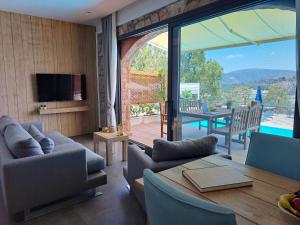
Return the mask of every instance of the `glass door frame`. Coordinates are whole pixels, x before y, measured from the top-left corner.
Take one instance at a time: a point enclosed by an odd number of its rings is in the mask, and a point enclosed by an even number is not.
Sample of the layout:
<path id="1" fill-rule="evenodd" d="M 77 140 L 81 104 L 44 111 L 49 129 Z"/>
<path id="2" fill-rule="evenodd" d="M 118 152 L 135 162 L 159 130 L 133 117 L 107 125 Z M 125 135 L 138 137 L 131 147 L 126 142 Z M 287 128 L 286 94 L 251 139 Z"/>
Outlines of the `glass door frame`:
<path id="1" fill-rule="evenodd" d="M 169 23 L 168 28 L 169 37 L 168 44 L 168 118 L 167 135 L 167 139 L 174 142 L 176 135 L 176 128 L 175 119 L 178 115 L 179 111 L 178 107 L 179 105 L 179 92 L 180 86 L 179 82 L 180 74 L 180 31 L 181 27 L 191 24 L 209 19 L 222 15 L 247 8 L 253 6 L 274 1 L 272 0 L 248 0 L 236 1 L 236 0 L 229 2 L 225 0 L 203 7 L 198 10 L 193 11 L 192 13 L 188 13 L 178 17 L 173 21 Z M 295 124 L 293 128 L 298 127 L 299 131 L 300 131 L 300 124 Z M 297 110 L 295 110 L 295 117 L 294 124 L 299 115 L 296 115 Z M 297 24 L 297 32 L 300 31 L 299 24 Z M 299 65 L 299 56 L 298 58 L 297 65 Z M 297 67 L 297 78 L 299 72 Z M 299 38 L 298 33 L 297 33 L 296 37 Z M 299 132 L 299 139 L 300 137 L 300 132 Z M 297 53 L 298 55 L 298 48 Z"/>

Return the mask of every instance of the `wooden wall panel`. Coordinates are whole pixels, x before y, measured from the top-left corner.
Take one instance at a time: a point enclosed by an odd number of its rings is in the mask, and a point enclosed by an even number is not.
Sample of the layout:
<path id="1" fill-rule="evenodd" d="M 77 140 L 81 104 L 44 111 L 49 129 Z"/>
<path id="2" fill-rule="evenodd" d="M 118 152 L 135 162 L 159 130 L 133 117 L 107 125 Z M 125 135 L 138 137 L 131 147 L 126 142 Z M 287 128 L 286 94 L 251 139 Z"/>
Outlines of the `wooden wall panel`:
<path id="1" fill-rule="evenodd" d="M 96 72 L 96 31 L 94 27 L 53 20 L 37 17 L 0 11 L 0 115 L 10 114 L 16 118 L 21 122 L 27 122 L 39 120 L 43 121 L 46 130 L 57 130 L 68 136 L 73 136 L 92 132 L 97 129 Z M 79 102 L 70 101 L 60 102 L 52 102 L 46 103 L 48 108 L 56 108 L 88 105 L 90 110 L 86 112 L 64 113 L 60 114 L 44 115 L 38 114 L 37 110 L 40 104 L 37 101 L 36 73 L 61 73 L 86 74 L 87 82 L 88 100 Z"/>

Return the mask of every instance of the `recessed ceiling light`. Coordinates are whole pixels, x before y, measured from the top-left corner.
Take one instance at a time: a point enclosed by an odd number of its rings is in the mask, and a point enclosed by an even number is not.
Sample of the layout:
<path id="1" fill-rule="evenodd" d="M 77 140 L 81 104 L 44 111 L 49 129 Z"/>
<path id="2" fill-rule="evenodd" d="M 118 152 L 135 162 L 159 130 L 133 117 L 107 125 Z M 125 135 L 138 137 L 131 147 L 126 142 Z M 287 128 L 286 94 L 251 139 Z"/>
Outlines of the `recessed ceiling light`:
<path id="1" fill-rule="evenodd" d="M 87 11 L 86 14 L 91 14 L 93 12 L 91 11 Z"/>

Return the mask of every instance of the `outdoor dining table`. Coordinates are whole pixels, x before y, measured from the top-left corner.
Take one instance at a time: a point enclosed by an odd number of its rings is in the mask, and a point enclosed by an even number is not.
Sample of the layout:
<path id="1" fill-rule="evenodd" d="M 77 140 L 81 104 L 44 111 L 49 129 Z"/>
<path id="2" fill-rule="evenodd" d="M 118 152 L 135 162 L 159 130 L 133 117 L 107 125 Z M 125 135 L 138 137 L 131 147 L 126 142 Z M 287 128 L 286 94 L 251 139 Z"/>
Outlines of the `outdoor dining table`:
<path id="1" fill-rule="evenodd" d="M 207 130 L 207 135 L 211 134 L 214 122 L 217 121 L 218 118 L 227 118 L 231 116 L 231 110 L 225 109 L 227 110 L 211 111 L 206 112 L 192 111 L 180 111 L 179 115 L 180 114 L 182 116 L 186 116 L 195 118 L 199 118 L 203 120 L 207 120 L 208 121 Z M 226 119 L 226 124 L 228 120 L 229 119 Z"/>

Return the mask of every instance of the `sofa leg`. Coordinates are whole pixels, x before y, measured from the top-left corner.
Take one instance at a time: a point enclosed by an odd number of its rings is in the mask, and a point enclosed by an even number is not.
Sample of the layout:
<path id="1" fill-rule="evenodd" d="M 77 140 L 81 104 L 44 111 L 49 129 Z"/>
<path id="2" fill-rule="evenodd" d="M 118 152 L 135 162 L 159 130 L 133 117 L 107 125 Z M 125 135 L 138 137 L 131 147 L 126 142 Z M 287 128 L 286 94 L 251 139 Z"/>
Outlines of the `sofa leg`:
<path id="1" fill-rule="evenodd" d="M 97 193 L 96 188 L 92 188 L 94 189 L 91 189 L 91 193 L 90 198 L 97 197 L 101 196 L 102 195 L 104 194 L 102 192 L 98 192 Z"/>
<path id="2" fill-rule="evenodd" d="M 101 196 L 104 193 L 98 192 L 97 193 L 96 188 L 93 188 L 80 195 L 72 197 L 62 200 L 56 202 L 46 206 L 42 206 L 37 208 L 38 209 L 28 209 L 24 210 L 23 215 L 23 220 L 26 221 L 42 216 L 51 212 L 59 210 L 73 205 L 78 204 L 91 199 L 97 197 Z"/>

